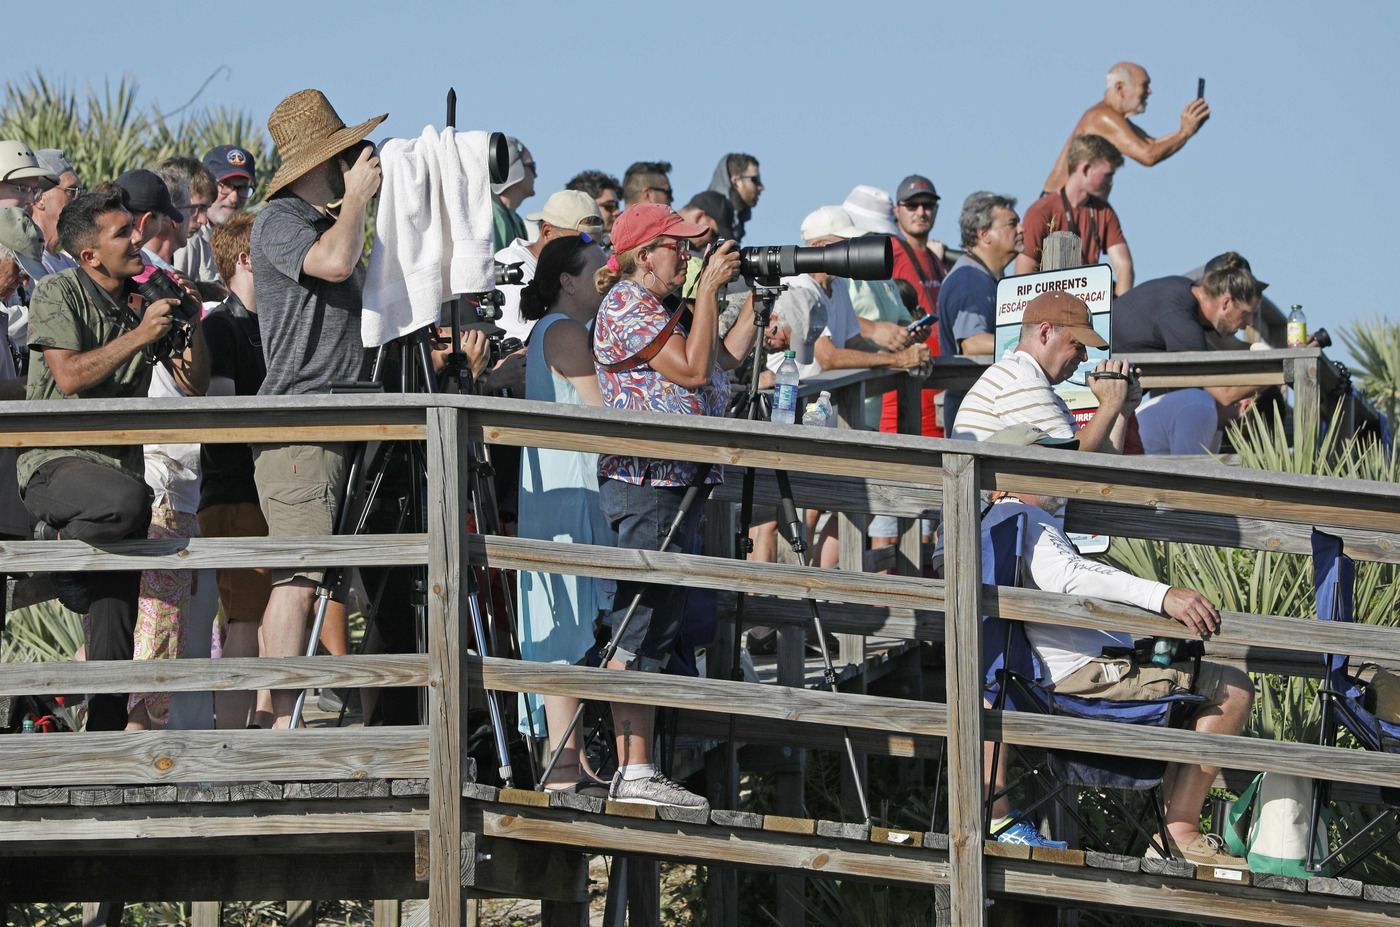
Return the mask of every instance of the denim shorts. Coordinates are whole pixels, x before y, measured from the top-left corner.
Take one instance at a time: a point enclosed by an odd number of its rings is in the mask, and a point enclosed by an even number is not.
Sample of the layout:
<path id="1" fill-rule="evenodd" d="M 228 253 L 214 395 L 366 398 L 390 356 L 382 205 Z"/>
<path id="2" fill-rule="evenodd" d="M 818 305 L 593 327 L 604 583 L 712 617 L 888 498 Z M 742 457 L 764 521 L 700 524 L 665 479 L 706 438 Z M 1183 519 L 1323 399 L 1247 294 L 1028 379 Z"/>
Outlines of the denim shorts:
<path id="1" fill-rule="evenodd" d="M 646 583 L 620 579 L 614 601 L 615 609 L 607 620 L 612 625 L 617 642 L 616 658 L 631 667 L 653 672 L 664 666 L 673 650 L 683 622 L 688 591 L 685 585 Z M 628 483 L 604 478 L 600 486 L 601 509 L 618 535 L 617 548 L 658 551 L 676 516 L 687 488 Z M 703 495 L 693 503 L 667 552 L 694 553 L 699 540 L 704 499 Z M 628 609 L 639 592 L 641 598 L 626 628 L 619 628 Z"/>

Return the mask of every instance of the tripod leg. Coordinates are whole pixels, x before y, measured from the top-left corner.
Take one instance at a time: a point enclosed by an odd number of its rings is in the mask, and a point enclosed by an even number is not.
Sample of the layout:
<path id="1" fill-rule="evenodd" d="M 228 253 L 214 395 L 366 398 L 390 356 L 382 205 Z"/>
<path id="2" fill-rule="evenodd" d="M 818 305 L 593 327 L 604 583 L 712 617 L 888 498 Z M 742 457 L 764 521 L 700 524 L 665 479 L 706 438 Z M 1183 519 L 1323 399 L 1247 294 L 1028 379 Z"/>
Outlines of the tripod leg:
<path id="1" fill-rule="evenodd" d="M 306 656 L 311 657 L 315 656 L 321 630 L 323 626 L 334 583 L 324 581 L 316 590 L 317 601 Z M 302 687 L 299 691 L 288 727 L 295 728 L 301 726 L 301 720 L 307 693 L 306 687 Z M 333 574 L 338 581 L 340 570 L 327 573 L 327 581 Z"/>

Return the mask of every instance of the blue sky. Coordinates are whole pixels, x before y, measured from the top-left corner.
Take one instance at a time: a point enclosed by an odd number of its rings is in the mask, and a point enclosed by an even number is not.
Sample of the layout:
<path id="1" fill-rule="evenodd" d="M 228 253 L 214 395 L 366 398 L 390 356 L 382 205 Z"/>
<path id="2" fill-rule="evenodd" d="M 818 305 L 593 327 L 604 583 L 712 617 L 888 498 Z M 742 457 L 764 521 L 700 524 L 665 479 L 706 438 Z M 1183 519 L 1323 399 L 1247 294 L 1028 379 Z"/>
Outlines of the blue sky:
<path id="1" fill-rule="evenodd" d="M 795 244 L 801 218 L 814 207 L 840 201 L 857 182 L 892 188 L 909 172 L 930 175 L 944 199 L 934 235 L 956 243 L 958 206 L 968 193 L 983 188 L 1014 195 L 1029 206 L 1078 115 L 1102 94 L 1104 72 L 1118 59 L 1137 61 L 1150 71 L 1154 95 L 1138 122 L 1153 136 L 1171 132 L 1202 75 L 1214 116 L 1180 154 L 1150 170 L 1131 162 L 1120 171 L 1113 195 L 1142 280 L 1186 270 L 1228 248 L 1244 253 L 1279 304 L 1303 303 L 1312 325 L 1336 331 L 1356 316 L 1394 314 L 1393 298 L 1375 278 L 1375 259 L 1391 251 L 1400 175 L 1385 159 L 1398 148 L 1400 3 L 1121 2 L 1088 6 L 1041 2 L 685 3 L 276 3 L 252 0 L 211 13 L 206 4 L 181 4 L 123 17 L 114 7 L 80 2 L 66 27 L 46 7 L 18 5 L 6 12 L 7 52 L 10 80 L 38 69 L 78 87 L 131 74 L 140 86 L 139 100 L 173 109 L 221 65 L 200 102 L 243 107 L 261 122 L 284 95 L 305 87 L 322 88 L 348 123 L 388 111 L 385 135 L 412 135 L 442 120 L 446 87 L 457 87 L 459 127 L 506 131 L 526 141 L 542 170 L 533 207 L 580 169 L 597 167 L 619 175 L 635 159 L 670 160 L 680 201 L 705 188 L 718 157 L 734 149 L 757 155 L 767 189 L 746 234 L 746 244 Z M 58 28 L 64 42 L 40 38 Z"/>

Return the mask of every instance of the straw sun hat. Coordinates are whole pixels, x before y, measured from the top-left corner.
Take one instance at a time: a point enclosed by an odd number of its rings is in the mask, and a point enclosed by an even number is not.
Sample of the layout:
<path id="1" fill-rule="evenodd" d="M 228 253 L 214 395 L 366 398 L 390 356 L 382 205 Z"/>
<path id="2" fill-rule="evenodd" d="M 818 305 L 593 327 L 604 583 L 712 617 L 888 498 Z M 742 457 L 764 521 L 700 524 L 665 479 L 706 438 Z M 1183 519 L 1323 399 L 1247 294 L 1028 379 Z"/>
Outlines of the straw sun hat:
<path id="1" fill-rule="evenodd" d="M 303 90 L 286 97 L 274 110 L 268 121 L 268 129 L 283 162 L 271 181 L 266 194 L 270 196 L 323 162 L 366 138 L 372 130 L 386 118 L 387 113 L 348 128 L 319 90 Z"/>

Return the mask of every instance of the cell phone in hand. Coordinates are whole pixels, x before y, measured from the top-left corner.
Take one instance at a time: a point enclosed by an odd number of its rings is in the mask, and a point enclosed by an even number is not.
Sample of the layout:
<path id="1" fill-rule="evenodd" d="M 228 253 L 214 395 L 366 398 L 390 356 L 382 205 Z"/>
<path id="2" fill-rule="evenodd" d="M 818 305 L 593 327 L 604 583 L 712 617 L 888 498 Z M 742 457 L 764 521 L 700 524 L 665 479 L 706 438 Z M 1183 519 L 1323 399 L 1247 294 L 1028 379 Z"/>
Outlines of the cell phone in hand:
<path id="1" fill-rule="evenodd" d="M 937 316 L 933 314 L 928 314 L 923 317 L 914 321 L 908 325 L 906 330 L 912 334 L 920 329 L 933 324 L 937 320 Z"/>
<path id="2" fill-rule="evenodd" d="M 1197 92 L 1196 99 L 1204 99 L 1205 79 L 1203 78 L 1198 78 Z"/>

